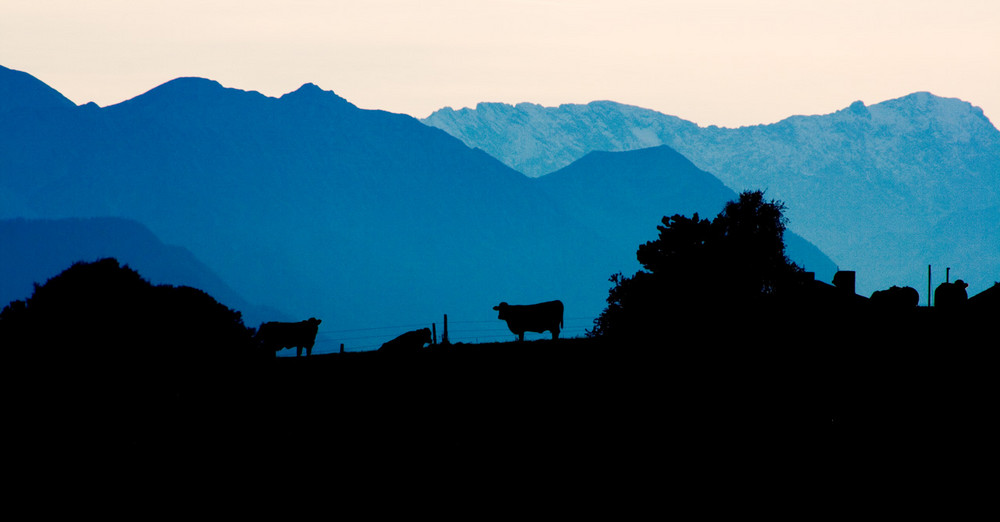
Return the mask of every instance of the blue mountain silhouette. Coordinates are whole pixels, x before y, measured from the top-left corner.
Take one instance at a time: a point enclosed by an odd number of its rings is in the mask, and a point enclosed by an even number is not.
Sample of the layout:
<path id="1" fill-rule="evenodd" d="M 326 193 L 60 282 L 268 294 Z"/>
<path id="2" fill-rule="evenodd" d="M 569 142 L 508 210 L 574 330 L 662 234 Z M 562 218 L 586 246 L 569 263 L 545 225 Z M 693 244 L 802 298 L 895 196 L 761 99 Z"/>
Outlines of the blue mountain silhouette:
<path id="1" fill-rule="evenodd" d="M 36 111 L 54 108 L 68 108 L 75 107 L 74 103 L 55 90 L 33 76 L 27 73 L 0 66 L 0 114 L 11 112 Z"/>
<path id="2" fill-rule="evenodd" d="M 227 306 L 242 312 L 246 323 L 253 325 L 281 313 L 248 303 L 184 247 L 165 245 L 140 223 L 123 218 L 53 219 L 34 220 L 20 219 L 0 220 L 0 275 L 0 304 L 32 296 L 34 283 L 42 283 L 79 261 L 92 262 L 105 257 L 114 257 L 121 263 L 137 271 L 154 285 L 161 284 L 190 286 L 205 291 Z"/>
<path id="3" fill-rule="evenodd" d="M 979 108 L 965 101 L 918 92 L 872 105 L 856 102 L 831 114 L 789 117 L 777 123 L 736 128 L 705 127 L 648 109 L 607 101 L 546 107 L 533 104 L 480 103 L 473 109 L 441 109 L 422 121 L 457 136 L 470 146 L 478 147 L 531 176 L 554 172 L 593 151 L 622 151 L 668 145 L 737 192 L 749 189 L 765 189 L 769 197 L 786 202 L 790 228 L 829 254 L 842 269 L 857 271 L 858 290 L 866 295 L 893 285 L 913 285 L 926 298 L 927 265 L 934 265 L 939 283 L 947 266 L 978 292 L 989 288 L 1000 275 L 1000 230 L 995 225 L 1000 219 L 1000 133 Z"/>
<path id="4" fill-rule="evenodd" d="M 691 215 L 697 212 L 704 218 L 713 219 L 726 202 L 738 199 L 738 195 L 715 177 L 700 169 L 675 150 L 666 145 L 624 152 L 592 152 L 560 170 L 537 178 L 538 183 L 555 198 L 559 198 L 570 209 L 579 209 L 575 216 L 593 229 L 616 231 L 608 239 L 617 251 L 634 253 L 636 246 L 654 238 L 664 209 L 670 209 L 671 214 Z M 788 256 L 806 270 L 814 272 L 819 280 L 831 282 L 837 266 L 816 247 L 793 232 L 785 232 L 785 242 Z M 621 259 L 620 267 L 637 270 L 639 265 L 633 254 L 630 259 Z"/>
<path id="5" fill-rule="evenodd" d="M 359 108 L 331 92 L 310 84 L 278 98 L 224 87 L 209 79 L 179 78 L 114 106 L 44 106 L 0 121 L 0 200 L 14 203 L 0 208 L 0 218 L 81 218 L 111 216 L 139 221 L 166 244 L 184 246 L 248 302 L 277 308 L 293 319 L 322 318 L 316 352 L 336 350 L 342 341 L 351 349 L 377 346 L 416 325 L 428 325 L 448 314 L 453 326 L 451 341 L 509 338 L 491 307 L 502 301 L 513 303 L 562 299 L 566 304 L 566 335 L 580 335 L 604 306 L 610 275 L 633 264 L 637 243 L 612 248 L 620 223 L 594 223 L 566 189 L 524 176 L 491 156 L 409 116 Z M 664 208 L 650 216 L 643 241 L 654 237 L 659 218 L 685 209 Z M 697 183 L 676 192 L 702 199 Z M 368 336 L 344 331 L 388 327 Z M 721 210 L 721 203 L 701 211 L 710 216 Z M 667 163 L 661 185 L 671 187 Z M 704 182 L 714 187 L 719 183 L 704 173 Z"/>

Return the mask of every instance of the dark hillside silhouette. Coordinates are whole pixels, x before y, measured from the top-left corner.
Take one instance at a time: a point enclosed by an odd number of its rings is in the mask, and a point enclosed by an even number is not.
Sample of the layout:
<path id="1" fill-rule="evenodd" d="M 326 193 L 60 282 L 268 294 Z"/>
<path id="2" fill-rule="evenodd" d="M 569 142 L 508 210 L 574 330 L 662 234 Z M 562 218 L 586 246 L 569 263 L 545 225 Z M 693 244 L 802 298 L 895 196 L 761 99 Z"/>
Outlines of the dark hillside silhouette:
<path id="1" fill-rule="evenodd" d="M 1000 283 L 995 283 L 990 288 L 976 295 L 969 298 L 970 307 L 974 310 L 993 311 L 1000 312 Z"/>
<path id="2" fill-rule="evenodd" d="M 387 470 L 436 468 L 461 472 L 461 480 L 497 480 L 496 469 L 544 469 L 545 477 L 592 483 L 648 484 L 649 475 L 635 474 L 635 466 L 670 470 L 669 482 L 688 483 L 736 467 L 758 471 L 790 463 L 797 479 L 808 473 L 854 480 L 868 460 L 927 469 L 939 454 L 963 462 L 981 462 L 983 448 L 993 446 L 990 386 L 996 355 L 971 343 L 988 325 L 954 330 L 948 323 L 918 334 L 896 322 L 882 323 L 883 331 L 823 316 L 808 337 L 765 331 L 765 322 L 733 325 L 731 308 L 691 322 L 692 311 L 656 319 L 656 336 L 621 336 L 484 344 L 425 345 L 427 329 L 406 333 L 405 358 L 379 352 L 316 354 L 307 358 L 273 358 L 273 352 L 250 364 L 243 350 L 223 350 L 221 358 L 190 353 L 208 326 L 188 327 L 196 319 L 180 312 L 171 324 L 144 323 L 135 343 L 118 339 L 121 312 L 133 321 L 154 297 L 214 319 L 223 332 L 233 326 L 237 346 L 251 337 L 232 310 L 224 310 L 197 290 L 155 287 L 112 260 L 78 264 L 41 286 L 31 299 L 14 303 L 0 314 L 0 341 L 5 350 L 27 316 L 45 311 L 73 310 L 47 320 L 36 314 L 31 322 L 57 334 L 29 346 L 32 357 L 16 357 L 8 366 L 14 435 L 29 438 L 32 462 L 61 463 L 60 455 L 92 455 L 97 467 L 116 460 L 163 463 L 166 468 L 218 463 L 221 455 L 254 469 L 274 461 L 379 480 Z M 90 327 L 69 317 L 82 310 L 70 301 L 93 306 L 81 312 L 104 325 Z M 851 276 L 845 272 L 831 292 L 849 295 Z M 110 295 L 132 298 L 133 311 L 124 311 Z M 789 320 L 790 315 L 756 315 L 772 322 Z M 51 344 L 57 338 L 73 345 L 67 350 Z M 107 297 L 85 298 L 90 292 L 103 289 Z M 750 298 L 764 305 L 770 297 Z"/>
<path id="3" fill-rule="evenodd" d="M 165 452 L 188 433 L 200 435 L 207 426 L 253 406 L 266 378 L 266 362 L 274 360 L 254 342 L 253 331 L 243 324 L 240 312 L 229 309 L 199 289 L 151 284 L 134 271 L 111 257 L 93 262 L 79 262 L 37 286 L 30 298 L 12 302 L 0 312 L 0 345 L 5 353 L 5 388 L 12 393 L 9 410 L 15 429 L 12 434 L 35 450 L 37 458 L 59 455 L 77 458 L 88 455 L 124 454 L 137 448 L 162 448 Z"/>

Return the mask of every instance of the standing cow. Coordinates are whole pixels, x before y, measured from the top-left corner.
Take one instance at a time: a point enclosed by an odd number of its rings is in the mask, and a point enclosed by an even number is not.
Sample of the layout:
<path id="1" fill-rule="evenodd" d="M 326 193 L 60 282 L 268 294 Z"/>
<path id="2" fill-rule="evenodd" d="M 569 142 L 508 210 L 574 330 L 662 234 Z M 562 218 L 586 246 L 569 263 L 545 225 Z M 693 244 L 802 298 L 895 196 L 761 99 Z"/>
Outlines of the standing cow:
<path id="1" fill-rule="evenodd" d="M 264 349 L 276 351 L 286 348 L 296 347 L 296 357 L 301 356 L 302 348 L 306 349 L 307 358 L 310 355 L 321 320 L 313 318 L 304 321 L 296 322 L 268 322 L 261 325 L 256 335 L 256 339 Z"/>
<path id="2" fill-rule="evenodd" d="M 530 305 L 512 305 L 502 302 L 492 309 L 499 312 L 498 318 L 506 321 L 509 329 L 518 336 L 519 341 L 523 341 L 525 331 L 541 333 L 545 331 L 551 331 L 553 339 L 557 339 L 560 329 L 563 325 L 563 317 L 564 307 L 561 301 L 556 300 Z"/>

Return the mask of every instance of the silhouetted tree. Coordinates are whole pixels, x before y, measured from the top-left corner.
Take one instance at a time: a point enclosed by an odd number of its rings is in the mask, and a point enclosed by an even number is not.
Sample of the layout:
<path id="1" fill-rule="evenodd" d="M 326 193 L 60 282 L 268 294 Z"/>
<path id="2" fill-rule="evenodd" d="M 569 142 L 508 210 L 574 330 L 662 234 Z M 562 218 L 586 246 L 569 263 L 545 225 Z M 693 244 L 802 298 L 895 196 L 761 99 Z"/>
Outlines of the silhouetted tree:
<path id="1" fill-rule="evenodd" d="M 202 291 L 192 288 L 150 284 L 135 271 L 109 257 L 92 263 L 78 263 L 40 285 L 36 284 L 33 295 L 24 301 L 14 301 L 0 313 L 0 340 L 8 353 L 29 361 L 44 362 L 72 369 L 86 368 L 110 373 L 142 366 L 160 373 L 168 373 L 221 361 L 246 360 L 256 356 L 252 330 L 244 326 L 240 313 L 229 309 Z"/>
<path id="2" fill-rule="evenodd" d="M 607 308 L 595 321 L 591 336 L 648 332 L 663 326 L 665 320 L 672 318 L 696 319 L 709 317 L 723 322 L 726 314 L 733 316 L 766 309 L 780 302 L 782 287 L 802 270 L 785 256 L 783 236 L 786 226 L 784 203 L 765 200 L 761 190 L 741 193 L 738 200 L 729 202 L 714 220 L 701 219 L 696 212 L 691 218 L 680 215 L 662 218 L 657 239 L 639 246 L 636 257 L 645 270 L 628 277 L 620 273 L 612 276 L 610 280 L 615 285 L 609 292 Z"/>
<path id="3" fill-rule="evenodd" d="M 5 381 L 10 390 L 16 390 L 13 423 L 22 438 L 45 453 L 58 448 L 71 454 L 92 451 L 96 456 L 127 448 L 169 447 L 179 440 L 195 441 L 198 430 L 170 430 L 170 426 L 206 427 L 217 418 L 216 427 L 222 426 L 226 415 L 242 412 L 252 419 L 266 392 L 250 386 L 265 381 L 274 357 L 266 358 L 253 340 L 253 330 L 244 326 L 239 312 L 229 309 L 204 292 L 190 287 L 149 284 L 135 271 L 109 258 L 90 263 L 77 263 L 38 286 L 29 298 L 11 303 L 0 312 L 0 346 L 8 363 Z"/>

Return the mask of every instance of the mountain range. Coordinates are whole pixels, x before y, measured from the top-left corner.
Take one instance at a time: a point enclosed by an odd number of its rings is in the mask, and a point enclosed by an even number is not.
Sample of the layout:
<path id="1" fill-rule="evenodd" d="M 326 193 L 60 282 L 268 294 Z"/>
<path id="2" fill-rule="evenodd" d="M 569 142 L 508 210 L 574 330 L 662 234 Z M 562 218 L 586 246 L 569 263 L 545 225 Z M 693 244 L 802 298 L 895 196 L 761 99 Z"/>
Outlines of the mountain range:
<path id="1" fill-rule="evenodd" d="M 651 110 L 608 101 L 547 107 L 526 103 L 518 104 L 482 103 L 462 110 L 443 108 L 422 121 L 440 128 L 532 177 L 558 170 L 594 151 L 623 151 L 668 145 L 736 191 L 759 189 L 786 204 L 790 227 L 831 257 L 841 269 L 856 271 L 858 292 L 864 295 L 894 285 L 914 286 L 926 301 L 928 264 L 933 267 L 935 284 L 944 280 L 946 268 L 951 268 L 951 279 L 965 279 L 972 294 L 990 287 L 1000 274 L 1000 133 L 980 109 L 967 102 L 920 92 L 869 106 L 859 101 L 831 114 L 791 117 L 774 124 L 735 128 L 705 127 Z"/>
<path id="2" fill-rule="evenodd" d="M 5 218 L 126 218 L 143 224 L 165 244 L 184 246 L 251 304 L 274 307 L 293 319 L 319 317 L 328 331 L 431 324 L 450 311 L 453 321 L 463 319 L 466 310 L 485 310 L 474 319 L 485 320 L 499 301 L 533 298 L 532 293 L 565 295 L 569 302 L 581 301 L 580 292 L 562 290 L 578 272 L 557 269 L 565 263 L 566 243 L 586 244 L 583 232 L 570 228 L 530 186 L 532 181 L 482 152 L 469 149 L 455 139 L 408 116 L 359 109 L 333 93 L 308 84 L 278 99 L 224 87 L 210 80 L 182 77 L 120 104 L 104 108 L 55 104 L 39 94 L 22 95 L 14 99 L 44 101 L 37 105 L 4 105 L 0 123 L 0 190 Z M 390 338 L 406 330 L 399 328 L 380 332 Z M 547 240 L 559 229 L 560 242 Z M 35 83 L 30 88 L 50 92 Z"/>
<path id="3" fill-rule="evenodd" d="M 629 275 L 640 268 L 634 254 L 638 245 L 654 239 L 665 209 L 669 209 L 668 215 L 680 214 L 689 216 L 698 212 L 702 218 L 714 218 L 726 202 L 738 200 L 738 194 L 709 173 L 698 168 L 675 150 L 666 145 L 624 152 L 592 152 L 558 171 L 536 178 L 537 183 L 565 208 L 580 210 L 574 215 L 590 229 L 604 231 L 606 235 L 602 249 L 618 252 L 628 252 L 630 256 L 619 261 L 619 270 Z M 836 270 L 835 264 L 820 250 L 794 232 L 785 232 L 786 254 L 805 269 L 814 272 L 819 280 L 830 282 Z"/>
<path id="4" fill-rule="evenodd" d="M 267 318 L 282 318 L 280 311 L 259 307 L 246 301 L 186 248 L 163 244 L 148 228 L 135 221 L 119 218 L 72 218 L 51 220 L 45 219 L 31 220 L 18 218 L 0 221 L 0 275 L 0 303 L 5 304 L 32 295 L 34 282 L 40 284 L 79 261 L 93 261 L 106 257 L 127 260 L 130 268 L 134 269 L 154 285 L 190 286 L 204 291 L 242 313 L 247 324 L 257 324 Z"/>
<path id="5" fill-rule="evenodd" d="M 405 331 L 437 323 L 448 313 L 452 342 L 513 338 L 491 308 L 501 301 L 524 303 L 560 299 L 566 303 L 566 335 L 581 335 L 604 306 L 611 273 L 635 271 L 637 245 L 654 238 L 661 216 L 676 214 L 714 216 L 743 189 L 765 188 L 771 198 L 778 195 L 771 186 L 734 188 L 728 179 L 700 166 L 676 147 L 655 143 L 633 150 L 591 150 L 546 176 L 530 177 L 450 134 L 406 115 L 360 109 L 336 94 L 311 84 L 277 98 L 230 88 L 203 78 L 178 78 L 115 106 L 75 105 L 50 87 L 25 73 L 0 67 L 0 214 L 3 245 L 33 237 L 45 244 L 71 228 L 78 238 L 55 256 L 46 248 L 17 246 L 12 263 L 54 266 L 64 259 L 115 256 L 158 283 L 201 285 L 223 303 L 241 310 L 251 326 L 266 320 L 322 319 L 316 352 L 370 348 Z M 828 282 L 837 267 L 824 252 L 797 234 L 802 226 L 792 217 L 786 237 L 790 258 Z M 142 258 L 200 268 L 185 275 L 169 275 Z M 101 247 L 85 238 L 110 235 L 137 248 Z M 966 214 L 956 213 L 939 222 L 942 227 L 964 226 Z M 952 245 L 964 245 L 978 236 L 950 234 Z M 978 209 L 980 220 L 993 219 L 989 207 Z M 29 282 L 5 283 L 4 288 L 30 288 Z M 59 259 L 51 264 L 34 261 L 44 255 Z M 995 229 L 985 226 L 978 232 L 996 235 Z"/>
<path id="6" fill-rule="evenodd" d="M 613 185 L 673 196 L 630 205 L 605 186 L 529 178 L 483 152 L 409 116 L 359 108 L 331 92 L 310 84 L 278 98 L 230 88 L 203 78 L 179 78 L 114 106 L 74 105 L 49 86 L 23 72 L 0 68 L 0 220 L 0 237 L 10 271 L 4 274 L 5 299 L 24 299 L 31 286 L 57 274 L 58 264 L 113 256 L 159 284 L 202 284 L 225 305 L 243 310 L 250 327 L 266 320 L 322 319 L 316 352 L 373 348 L 403 332 L 436 323 L 443 334 L 443 314 L 448 314 L 452 342 L 514 338 L 491 308 L 500 302 L 528 303 L 560 298 L 566 304 L 565 335 L 582 335 L 603 308 L 611 274 L 632 269 L 638 244 L 655 236 L 660 216 L 697 210 L 713 216 L 736 194 L 671 150 L 617 154 L 624 164 L 643 157 L 659 171 L 620 172 Z M 833 263 L 813 248 L 808 265 L 830 270 Z M 618 232 L 628 214 L 642 221 L 627 235 Z M 201 269 L 171 275 L 164 269 L 173 263 Z"/>

